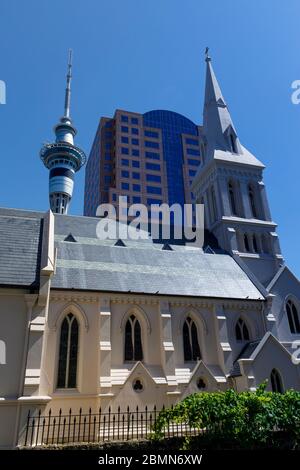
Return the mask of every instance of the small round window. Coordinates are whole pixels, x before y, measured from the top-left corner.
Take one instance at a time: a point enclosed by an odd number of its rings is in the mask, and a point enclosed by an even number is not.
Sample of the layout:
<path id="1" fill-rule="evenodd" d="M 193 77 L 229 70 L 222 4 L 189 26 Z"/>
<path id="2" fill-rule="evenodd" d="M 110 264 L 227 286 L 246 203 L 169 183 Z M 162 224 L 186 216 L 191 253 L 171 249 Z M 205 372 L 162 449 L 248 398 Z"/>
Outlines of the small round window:
<path id="1" fill-rule="evenodd" d="M 197 382 L 197 387 L 199 390 L 203 390 L 206 389 L 206 384 L 203 378 L 201 377 L 200 377 Z"/>
<path id="2" fill-rule="evenodd" d="M 133 382 L 132 386 L 134 391 L 137 392 L 142 392 L 144 388 L 142 381 L 139 379 L 135 379 Z"/>

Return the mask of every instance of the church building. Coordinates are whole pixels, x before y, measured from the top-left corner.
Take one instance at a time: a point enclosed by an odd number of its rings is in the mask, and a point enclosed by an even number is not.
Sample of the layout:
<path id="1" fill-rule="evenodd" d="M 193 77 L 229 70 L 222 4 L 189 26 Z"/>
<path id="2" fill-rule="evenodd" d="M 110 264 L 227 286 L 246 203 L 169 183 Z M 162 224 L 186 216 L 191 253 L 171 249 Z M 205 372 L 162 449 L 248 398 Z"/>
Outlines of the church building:
<path id="1" fill-rule="evenodd" d="M 70 116 L 71 62 L 68 73 L 64 115 L 55 127 L 56 141 L 41 148 L 41 159 L 50 172 L 49 186 L 50 210 L 46 212 L 0 208 L 0 448 L 11 448 L 23 444 L 28 412 L 34 414 L 83 409 L 124 409 L 128 406 L 169 406 L 196 392 L 222 391 L 231 388 L 239 391 L 254 390 L 267 379 L 267 390 L 282 392 L 291 388 L 300 390 L 300 367 L 293 358 L 295 340 L 300 340 L 300 283 L 285 263 L 281 252 L 275 223 L 272 219 L 263 178 L 264 165 L 242 145 L 213 70 L 211 60 L 207 53 L 203 123 L 199 137 L 203 155 L 192 185 L 195 200 L 205 206 L 205 239 L 203 247 L 155 243 L 151 240 L 102 240 L 97 237 L 99 218 L 68 215 L 76 172 L 85 164 L 85 153 L 73 143 L 76 132 Z"/>

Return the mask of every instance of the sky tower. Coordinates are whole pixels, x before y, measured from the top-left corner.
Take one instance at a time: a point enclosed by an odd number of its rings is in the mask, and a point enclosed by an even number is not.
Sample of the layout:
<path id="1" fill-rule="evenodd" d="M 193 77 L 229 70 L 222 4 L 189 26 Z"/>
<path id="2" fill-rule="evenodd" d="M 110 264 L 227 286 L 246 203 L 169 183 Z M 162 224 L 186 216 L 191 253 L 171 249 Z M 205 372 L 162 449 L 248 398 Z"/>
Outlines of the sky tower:
<path id="1" fill-rule="evenodd" d="M 68 63 L 67 82 L 65 96 L 64 114 L 61 118 L 59 122 L 54 128 L 56 139 L 54 143 L 45 143 L 40 152 L 41 159 L 46 167 L 50 170 L 49 177 L 49 194 L 50 208 L 54 213 L 63 214 L 67 214 L 72 196 L 74 183 L 74 174 L 86 163 L 86 157 L 84 152 L 78 147 L 74 145 L 74 137 L 77 132 L 72 123 L 70 115 L 71 82 L 72 74 L 72 52 L 70 49 Z"/>

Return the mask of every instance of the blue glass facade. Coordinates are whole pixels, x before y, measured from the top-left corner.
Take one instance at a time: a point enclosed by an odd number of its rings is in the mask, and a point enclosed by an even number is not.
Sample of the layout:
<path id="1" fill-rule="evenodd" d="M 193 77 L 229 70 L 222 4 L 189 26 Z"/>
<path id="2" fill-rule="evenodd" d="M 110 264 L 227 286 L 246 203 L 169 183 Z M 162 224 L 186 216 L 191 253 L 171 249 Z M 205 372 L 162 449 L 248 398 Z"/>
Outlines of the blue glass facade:
<path id="1" fill-rule="evenodd" d="M 182 167 L 183 163 L 183 157 L 182 134 L 186 134 L 198 136 L 198 128 L 194 123 L 185 117 L 177 113 L 164 110 L 156 110 L 145 113 L 143 116 L 143 125 L 146 127 L 160 128 L 162 132 L 163 155 L 166 163 L 168 187 L 168 194 L 169 204 L 178 203 L 182 205 L 185 203 L 185 194 Z"/>
<path id="2" fill-rule="evenodd" d="M 117 110 L 113 119 L 103 117 L 100 122 L 86 169 L 85 196 L 85 215 L 94 216 L 98 205 L 103 202 L 115 202 L 118 195 L 123 195 L 125 191 L 128 198 L 139 197 L 145 205 L 151 200 L 160 200 L 171 205 L 175 203 L 183 204 L 192 202 L 191 182 L 198 166 L 201 162 L 201 144 L 202 138 L 198 135 L 199 130 L 198 126 L 184 116 L 174 112 L 165 110 L 153 110 L 142 115 L 123 110 Z"/>

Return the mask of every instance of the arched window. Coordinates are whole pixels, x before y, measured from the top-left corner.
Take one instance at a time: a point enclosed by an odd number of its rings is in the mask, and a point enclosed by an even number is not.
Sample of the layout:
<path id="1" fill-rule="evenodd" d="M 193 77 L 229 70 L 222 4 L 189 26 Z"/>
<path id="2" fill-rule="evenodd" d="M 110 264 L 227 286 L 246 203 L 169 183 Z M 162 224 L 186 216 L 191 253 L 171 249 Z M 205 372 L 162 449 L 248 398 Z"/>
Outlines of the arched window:
<path id="1" fill-rule="evenodd" d="M 250 252 L 250 248 L 248 236 L 247 234 L 244 234 L 244 242 L 245 250 L 248 252 Z"/>
<path id="2" fill-rule="evenodd" d="M 281 377 L 279 373 L 276 369 L 273 369 L 271 372 L 271 377 L 270 375 L 271 381 L 271 387 L 273 392 L 282 393 L 283 393 L 284 389 L 283 390 L 283 385 Z"/>
<path id="3" fill-rule="evenodd" d="M 184 357 L 184 361 L 196 361 L 201 359 L 200 347 L 199 346 L 197 329 L 196 325 L 193 320 L 189 317 L 187 317 L 184 323 L 183 328 L 183 335 Z"/>
<path id="4" fill-rule="evenodd" d="M 216 221 L 217 217 L 217 208 L 216 199 L 215 190 L 213 186 L 211 188 L 211 206 L 212 222 Z"/>
<path id="5" fill-rule="evenodd" d="M 238 251 L 240 252 L 244 252 L 245 248 L 244 247 L 244 238 L 242 233 L 238 230 L 236 231 L 237 235 L 237 241 Z"/>
<path id="6" fill-rule="evenodd" d="M 235 328 L 236 340 L 241 341 L 249 341 L 250 337 L 249 335 L 249 331 L 243 319 L 239 318 L 239 319 L 236 324 Z"/>
<path id="7" fill-rule="evenodd" d="M 300 326 L 299 315 L 296 307 L 294 303 L 290 300 L 289 299 L 286 303 L 286 310 L 290 329 L 291 333 L 295 334 L 296 333 L 300 333 Z"/>
<path id="8" fill-rule="evenodd" d="M 230 144 L 232 153 L 237 153 L 236 142 L 236 140 L 233 134 L 231 132 L 229 136 L 230 142 Z"/>
<path id="9" fill-rule="evenodd" d="M 263 253 L 267 254 L 268 252 L 269 254 L 269 245 L 267 237 L 265 234 L 262 234 L 261 238 L 262 248 Z"/>
<path id="10" fill-rule="evenodd" d="M 249 183 L 248 188 L 248 193 L 250 205 L 252 213 L 252 215 L 254 218 L 258 218 L 258 214 L 256 206 L 255 195 L 254 189 L 251 183 L 250 185 Z"/>
<path id="11" fill-rule="evenodd" d="M 230 181 L 228 184 L 228 190 L 230 205 L 232 215 L 238 215 L 237 210 L 235 195 L 235 189 L 234 184 Z"/>
<path id="12" fill-rule="evenodd" d="M 253 248 L 256 254 L 257 253 L 259 252 L 258 246 L 257 239 L 255 234 L 253 234 Z"/>
<path id="13" fill-rule="evenodd" d="M 141 334 L 141 329 L 140 324 L 137 318 L 132 314 L 128 319 L 125 326 L 125 352 L 124 356 L 126 361 L 139 361 L 143 360 L 143 354 Z"/>
<path id="14" fill-rule="evenodd" d="M 60 337 L 59 358 L 58 371 L 57 388 L 75 388 L 77 381 L 77 373 L 78 351 L 79 327 L 78 322 L 76 318 L 73 314 L 69 313 L 62 322 Z"/>

